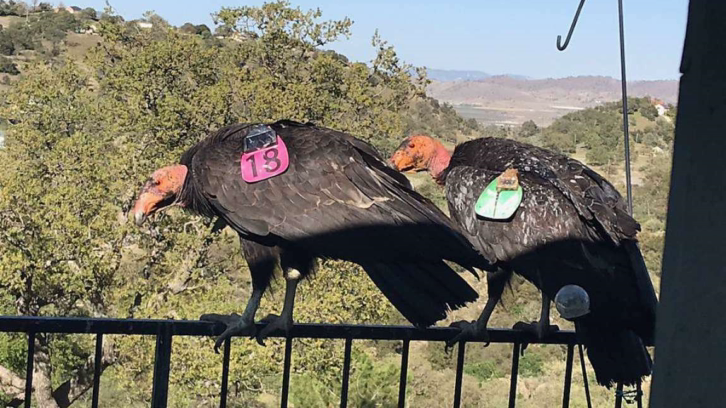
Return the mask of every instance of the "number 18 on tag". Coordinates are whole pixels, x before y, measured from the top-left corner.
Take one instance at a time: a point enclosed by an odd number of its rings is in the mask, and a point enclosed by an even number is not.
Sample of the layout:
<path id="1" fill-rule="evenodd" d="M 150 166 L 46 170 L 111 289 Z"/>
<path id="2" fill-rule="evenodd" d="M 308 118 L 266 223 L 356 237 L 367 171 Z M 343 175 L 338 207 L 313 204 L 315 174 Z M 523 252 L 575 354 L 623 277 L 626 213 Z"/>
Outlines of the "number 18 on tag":
<path id="1" fill-rule="evenodd" d="M 245 182 L 250 183 L 261 181 L 276 176 L 285 172 L 289 166 L 289 158 L 286 146 L 281 138 L 277 136 L 275 144 L 258 150 L 243 153 L 240 160 L 241 172 L 242 177 Z"/>

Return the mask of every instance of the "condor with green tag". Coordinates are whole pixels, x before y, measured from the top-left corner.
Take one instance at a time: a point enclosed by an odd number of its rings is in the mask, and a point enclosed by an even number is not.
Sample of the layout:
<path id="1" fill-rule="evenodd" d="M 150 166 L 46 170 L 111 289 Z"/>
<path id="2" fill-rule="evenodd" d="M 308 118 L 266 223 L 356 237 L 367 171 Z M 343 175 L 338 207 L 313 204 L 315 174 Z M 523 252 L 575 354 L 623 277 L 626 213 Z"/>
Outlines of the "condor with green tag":
<path id="1" fill-rule="evenodd" d="M 508 169 L 489 184 L 479 197 L 475 205 L 475 213 L 480 216 L 485 218 L 497 220 L 506 220 L 512 217 L 521 203 L 523 195 L 523 191 L 518 181 L 518 173 L 516 169 Z"/>

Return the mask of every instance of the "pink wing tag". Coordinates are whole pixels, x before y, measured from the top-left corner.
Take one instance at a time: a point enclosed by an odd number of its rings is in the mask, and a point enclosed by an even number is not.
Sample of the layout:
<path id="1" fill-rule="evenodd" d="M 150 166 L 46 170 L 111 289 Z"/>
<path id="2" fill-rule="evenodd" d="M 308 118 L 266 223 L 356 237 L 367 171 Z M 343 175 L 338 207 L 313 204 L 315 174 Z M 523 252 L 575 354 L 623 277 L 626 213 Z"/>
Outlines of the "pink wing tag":
<path id="1" fill-rule="evenodd" d="M 268 179 L 283 173 L 289 168 L 289 158 L 286 146 L 281 138 L 277 135 L 276 144 L 257 150 L 251 152 L 243 153 L 240 162 L 242 179 L 248 183 L 252 183 Z"/>

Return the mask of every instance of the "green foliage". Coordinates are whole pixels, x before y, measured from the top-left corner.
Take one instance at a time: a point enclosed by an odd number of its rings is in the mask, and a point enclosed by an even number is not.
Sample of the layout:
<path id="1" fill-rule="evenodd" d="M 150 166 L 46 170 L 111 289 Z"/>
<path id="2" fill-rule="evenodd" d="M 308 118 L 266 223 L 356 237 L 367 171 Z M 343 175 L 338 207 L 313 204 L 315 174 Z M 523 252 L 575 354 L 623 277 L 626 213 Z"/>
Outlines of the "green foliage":
<path id="1" fill-rule="evenodd" d="M 81 17 L 92 20 L 96 20 L 98 19 L 98 15 L 97 11 L 93 8 L 89 7 L 87 7 L 80 12 Z"/>
<path id="2" fill-rule="evenodd" d="M 622 123 L 622 103 L 609 103 L 603 105 L 568 114 L 558 119 L 542 131 L 544 147 L 563 153 L 570 154 L 575 152 L 579 146 L 587 148 L 587 161 L 592 165 L 612 166 L 614 162 L 619 162 L 624 155 L 624 149 Z M 658 119 L 655 123 L 657 130 L 648 130 L 636 129 L 631 131 L 632 135 L 631 142 L 647 141 L 648 144 L 665 146 L 670 143 L 668 139 L 672 131 L 663 120 Z M 649 98 L 630 98 L 629 103 L 629 121 L 634 121 L 636 112 L 651 123 L 656 118 L 652 115 L 655 108 Z M 631 146 L 631 158 L 635 159 L 638 151 Z"/>
<path id="3" fill-rule="evenodd" d="M 369 407 L 392 406 L 396 405 L 398 394 L 399 366 L 393 361 L 380 362 L 373 359 L 366 351 L 354 349 L 351 358 L 351 375 L 350 379 L 348 405 L 356 407 Z M 338 405 L 340 398 L 340 378 L 335 379 L 339 382 L 332 384 L 326 384 L 320 380 L 319 372 L 314 375 L 309 372 L 291 375 L 290 400 L 292 405 L 303 407 L 325 407 Z M 336 372 L 340 372 L 340 367 L 335 367 Z M 329 367 L 327 371 L 332 371 Z"/>
<path id="4" fill-rule="evenodd" d="M 207 26 L 203 24 L 199 25 L 195 25 L 191 23 L 186 23 L 180 27 L 179 31 L 184 33 L 189 34 L 199 35 L 203 37 L 207 38 L 211 37 L 211 30 Z"/>
<path id="5" fill-rule="evenodd" d="M 4 52 L 11 51 L 11 53 L 16 54 L 20 52 L 18 51 L 33 49 L 36 47 L 36 41 L 34 41 L 34 37 L 29 27 L 18 23 L 14 23 L 0 33 L 0 40 L 3 44 Z M 8 45 L 12 43 L 12 47 Z"/>
<path id="6" fill-rule="evenodd" d="M 544 147 L 560 153 L 568 154 L 576 152 L 577 142 L 577 136 L 568 134 L 569 132 L 564 129 L 558 129 L 559 126 L 557 121 L 543 130 L 543 143 Z"/>
<path id="7" fill-rule="evenodd" d="M 479 130 L 479 123 L 475 120 L 466 120 L 457 114 L 451 105 L 446 103 L 441 103 L 435 99 L 428 97 L 419 97 L 412 100 L 409 107 L 409 112 L 406 116 L 406 128 L 404 133 L 408 135 L 422 133 L 450 142 L 455 143 L 462 139 L 467 139 L 477 134 Z"/>
<path id="8" fill-rule="evenodd" d="M 0 268 L 4 289 L 21 300 L 20 311 L 29 314 L 44 314 L 44 308 L 51 314 L 69 315 L 77 313 L 79 302 L 94 300 L 102 302 L 103 286 L 107 284 L 108 274 L 117 262 L 117 255 L 104 247 L 121 238 L 109 194 L 113 194 L 113 174 L 92 171 L 107 164 L 106 157 L 113 150 L 104 137 L 113 137 L 95 124 L 96 108 L 86 102 L 92 95 L 85 78 L 71 64 L 52 70 L 40 66 L 7 97 L 9 108 L 4 110 L 3 117 L 24 118 L 6 137 L 2 163 L 9 169 L 0 175 L 0 209 L 4 210 L 0 219 L 4 232 L 0 238 L 3 248 Z M 96 207 L 89 207 L 88 203 L 97 203 Z"/>
<path id="9" fill-rule="evenodd" d="M 25 334 L 3 333 L 0 336 L 0 361 L 8 368 L 17 372 L 21 372 L 25 366 L 26 362 L 25 351 L 27 342 Z M 13 298 L 7 292 L 0 294 L 0 314 L 5 315 L 12 315 L 16 313 L 12 305 Z"/>
<path id="10" fill-rule="evenodd" d="M 650 147 L 656 147 L 662 149 L 667 149 L 672 144 L 674 135 L 674 126 L 673 121 L 665 118 L 659 118 L 654 122 L 654 126 L 650 126 L 645 129 L 639 129 L 634 132 L 634 136 L 635 140 L 644 144 Z"/>
<path id="11" fill-rule="evenodd" d="M 17 67 L 15 63 L 10 59 L 4 56 L 0 56 L 0 72 L 15 75 L 19 74 L 20 72 Z"/>
<path id="12" fill-rule="evenodd" d="M 398 396 L 399 364 L 392 362 L 381 363 L 374 361 L 367 353 L 355 353 L 352 364 L 353 368 L 352 377 L 353 381 L 350 388 L 349 406 L 370 408 L 383 406 L 386 407 L 395 406 Z"/>
<path id="13" fill-rule="evenodd" d="M 528 350 L 520 359 L 519 364 L 519 374 L 523 377 L 532 377 L 541 375 L 544 371 L 544 366 L 545 362 L 542 354 L 538 352 L 538 349 L 534 349 L 532 350 Z"/>
<path id="14" fill-rule="evenodd" d="M 26 20 L 11 23 L 9 27 L 0 31 L 0 54 L 7 55 L 16 54 L 24 50 L 35 50 L 41 52 L 47 52 L 41 41 L 46 41 L 50 42 L 51 50 L 59 50 L 58 45 L 61 41 L 65 39 L 68 32 L 78 31 L 82 26 L 81 21 L 75 15 L 65 11 L 57 12 L 48 12 L 36 13 Z M 56 51 L 55 55 L 51 54 L 54 58 L 60 52 Z"/>
<path id="15" fill-rule="evenodd" d="M 538 133 L 539 129 L 533 120 L 528 120 L 523 123 L 520 128 L 518 135 L 519 137 L 526 138 L 532 137 Z"/>
<path id="16" fill-rule="evenodd" d="M 465 366 L 464 371 L 465 373 L 474 377 L 481 381 L 485 381 L 497 378 L 502 378 L 505 376 L 505 372 L 501 368 L 494 360 L 484 360 L 471 363 Z"/>
<path id="17" fill-rule="evenodd" d="M 15 45 L 12 38 L 4 30 L 0 30 L 0 54 L 5 55 L 5 56 L 14 54 L 15 50 Z"/>
<path id="18" fill-rule="evenodd" d="M 671 159 L 669 152 L 664 152 L 652 156 L 646 166 L 647 171 L 643 185 L 634 187 L 634 211 L 637 219 L 641 221 L 642 229 L 639 235 L 640 247 L 650 272 L 656 275 L 660 275 L 665 234 L 666 216 L 670 183 Z"/>
<path id="19" fill-rule="evenodd" d="M 190 34 L 196 34 L 196 26 L 193 24 L 188 22 L 179 27 L 179 31 L 183 33 Z"/>
<path id="20" fill-rule="evenodd" d="M 511 138 L 514 136 L 514 129 L 509 127 L 494 125 L 488 125 L 481 130 L 481 137 Z"/>
<path id="21" fill-rule="evenodd" d="M 27 11 L 27 5 L 22 2 L 17 2 L 13 0 L 6 1 L 4 0 L 0 0 L 0 16 L 6 16 L 10 15 L 19 16 L 24 16 Z"/>
<path id="22" fill-rule="evenodd" d="M 658 116 L 658 112 L 654 105 L 650 104 L 648 104 L 644 106 L 639 110 L 642 115 L 646 118 L 652 121 L 656 120 Z"/>

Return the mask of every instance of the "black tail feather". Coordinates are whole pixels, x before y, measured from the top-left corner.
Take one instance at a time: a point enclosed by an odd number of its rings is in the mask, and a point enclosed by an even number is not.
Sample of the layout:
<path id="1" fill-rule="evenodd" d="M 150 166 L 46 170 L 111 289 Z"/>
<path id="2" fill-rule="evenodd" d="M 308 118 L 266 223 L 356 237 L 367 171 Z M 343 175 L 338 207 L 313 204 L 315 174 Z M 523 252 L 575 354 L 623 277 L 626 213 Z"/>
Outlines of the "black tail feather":
<path id="1" fill-rule="evenodd" d="M 652 360 L 641 338 L 633 330 L 608 327 L 598 322 L 584 320 L 577 325 L 577 333 L 587 350 L 588 358 L 594 369 L 598 383 L 609 388 L 614 384 L 621 382 L 628 387 L 634 385 L 641 379 L 651 374 L 652 370 Z"/>
<path id="2" fill-rule="evenodd" d="M 457 309 L 477 299 L 478 295 L 466 282 L 462 277 L 442 261 L 414 264 L 404 263 L 374 263 L 362 265 L 373 281 L 399 312 L 414 325 L 424 327 L 432 325 L 445 318 L 448 311 Z"/>
<path id="3" fill-rule="evenodd" d="M 629 256 L 634 274 L 635 282 L 640 300 L 641 306 L 639 314 L 638 324 L 632 327 L 645 341 L 652 345 L 655 340 L 655 331 L 656 313 L 658 302 L 654 287 L 641 252 L 638 247 L 636 241 L 630 240 L 625 240 L 622 244 Z"/>

